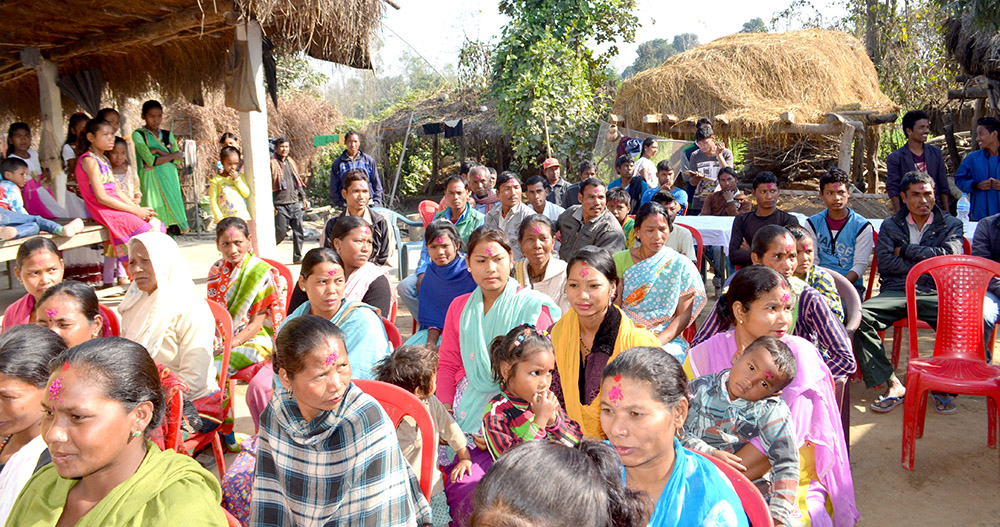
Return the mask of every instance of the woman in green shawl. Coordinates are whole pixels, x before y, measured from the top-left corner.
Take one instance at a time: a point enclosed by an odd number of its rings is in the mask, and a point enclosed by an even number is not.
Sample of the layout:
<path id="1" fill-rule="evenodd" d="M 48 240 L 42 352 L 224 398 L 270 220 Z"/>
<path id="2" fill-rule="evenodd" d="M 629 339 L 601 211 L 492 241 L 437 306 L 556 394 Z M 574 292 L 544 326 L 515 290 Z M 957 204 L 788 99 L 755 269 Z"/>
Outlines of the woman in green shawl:
<path id="1" fill-rule="evenodd" d="M 42 436 L 51 453 L 52 463 L 34 474 L 14 504 L 7 522 L 7 526 L 34 527 L 73 525 L 79 527 L 168 525 L 225 527 L 227 523 L 220 505 L 221 489 L 217 479 L 191 458 L 171 451 L 161 451 L 143 435 L 157 427 L 164 414 L 165 399 L 156 365 L 142 346 L 122 338 L 110 337 L 89 340 L 62 353 L 50 363 L 50 377 L 42 401 L 44 413 L 41 426 Z"/>
<path id="2" fill-rule="evenodd" d="M 177 162 L 183 159 L 175 137 L 170 131 L 160 129 L 163 118 L 163 107 L 158 101 L 150 100 L 142 105 L 142 117 L 146 124 L 133 132 L 132 137 L 136 154 L 142 197 L 142 207 L 152 207 L 155 211 L 158 219 L 166 226 L 176 225 L 182 235 L 189 230 L 186 213 L 180 186 Z"/>

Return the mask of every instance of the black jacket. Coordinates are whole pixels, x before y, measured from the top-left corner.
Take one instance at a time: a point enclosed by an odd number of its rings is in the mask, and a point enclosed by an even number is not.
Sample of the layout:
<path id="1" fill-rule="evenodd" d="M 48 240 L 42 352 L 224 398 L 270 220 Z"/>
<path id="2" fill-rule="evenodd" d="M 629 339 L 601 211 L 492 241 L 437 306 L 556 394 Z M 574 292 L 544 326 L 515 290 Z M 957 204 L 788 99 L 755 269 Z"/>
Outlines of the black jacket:
<path id="1" fill-rule="evenodd" d="M 908 210 L 905 206 L 882 223 L 875 250 L 880 278 L 880 290 L 889 290 L 904 291 L 907 274 L 916 263 L 932 257 L 950 254 L 962 254 L 963 248 L 964 227 L 962 221 L 948 214 L 935 204 L 932 214 L 931 224 L 922 235 L 919 244 L 911 244 L 907 222 Z M 916 292 L 923 294 L 933 294 L 936 289 L 933 281 L 930 276 L 926 275 L 917 280 Z M 899 256 L 894 256 L 894 251 L 897 247 L 901 248 Z"/>
<path id="2" fill-rule="evenodd" d="M 985 218 L 979 221 L 973 237 L 971 251 L 972 255 L 981 257 L 1000 262 L 1000 214 L 996 214 Z M 988 291 L 996 296 L 1000 297 L 1000 279 L 994 278 L 988 287 Z"/>

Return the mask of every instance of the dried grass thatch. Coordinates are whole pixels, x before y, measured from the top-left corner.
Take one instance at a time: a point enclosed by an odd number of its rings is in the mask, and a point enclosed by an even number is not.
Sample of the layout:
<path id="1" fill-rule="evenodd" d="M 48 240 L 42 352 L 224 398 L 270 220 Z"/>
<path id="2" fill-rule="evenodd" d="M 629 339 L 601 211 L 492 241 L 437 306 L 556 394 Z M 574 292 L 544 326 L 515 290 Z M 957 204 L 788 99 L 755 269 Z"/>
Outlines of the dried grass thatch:
<path id="1" fill-rule="evenodd" d="M 961 18 L 951 18 L 945 24 L 946 33 L 945 38 L 945 44 L 947 49 L 967 73 L 973 75 L 985 75 L 995 78 L 1000 78 L 1000 31 L 985 31 L 976 26 L 969 16 L 965 15 Z"/>
<path id="2" fill-rule="evenodd" d="M 413 113 L 413 126 L 418 127 L 425 123 L 463 119 L 463 129 L 469 141 L 476 141 L 482 139 L 499 139 L 507 137 L 497 122 L 495 102 L 487 91 L 455 88 L 450 90 L 443 89 L 419 101 L 404 106 L 375 124 L 380 131 L 383 142 L 390 143 L 402 141 L 405 135 L 411 112 Z"/>
<path id="3" fill-rule="evenodd" d="M 154 90 L 167 98 L 180 97 L 193 101 L 203 92 L 221 86 L 225 56 L 235 37 L 235 27 L 226 21 L 226 13 L 249 15 L 261 21 L 266 35 L 283 51 L 305 50 L 315 57 L 358 67 L 370 67 L 368 44 L 380 22 L 384 7 L 383 0 L 247 0 L 235 8 L 233 2 L 216 0 L 157 0 L 153 3 L 130 0 L 107 0 L 103 2 L 44 0 L 7 0 L 0 3 L 0 20 L 7 22 L 0 37 L 0 110 L 10 118 L 29 120 L 39 113 L 37 78 L 35 72 L 21 63 L 20 50 L 28 46 L 39 47 L 43 57 L 58 64 L 60 76 L 95 67 L 102 72 L 108 89 L 118 101 Z"/>
<path id="4" fill-rule="evenodd" d="M 780 33 L 755 33 L 730 35 L 671 57 L 661 66 L 640 73 L 624 82 L 615 99 L 614 113 L 626 116 L 626 125 L 640 126 L 643 116 L 650 114 L 674 114 L 682 120 L 724 114 L 729 118 L 731 133 L 766 134 L 778 132 L 781 112 L 794 112 L 800 122 L 821 122 L 827 113 L 847 108 L 893 112 L 898 106 L 881 92 L 876 71 L 861 42 L 844 32 L 814 29 Z"/>

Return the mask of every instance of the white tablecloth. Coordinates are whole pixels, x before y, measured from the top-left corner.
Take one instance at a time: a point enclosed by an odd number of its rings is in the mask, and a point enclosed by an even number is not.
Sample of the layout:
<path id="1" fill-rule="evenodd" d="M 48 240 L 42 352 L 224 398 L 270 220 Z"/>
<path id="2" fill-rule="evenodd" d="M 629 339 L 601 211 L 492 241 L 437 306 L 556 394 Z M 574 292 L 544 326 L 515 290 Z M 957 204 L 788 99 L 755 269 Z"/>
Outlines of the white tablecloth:
<path id="1" fill-rule="evenodd" d="M 727 255 L 732 233 L 734 217 L 730 216 L 677 216 L 674 223 L 691 226 L 698 230 L 701 235 L 706 246 L 722 246 Z M 796 212 L 790 213 L 796 217 L 801 225 L 805 224 L 806 216 Z"/>

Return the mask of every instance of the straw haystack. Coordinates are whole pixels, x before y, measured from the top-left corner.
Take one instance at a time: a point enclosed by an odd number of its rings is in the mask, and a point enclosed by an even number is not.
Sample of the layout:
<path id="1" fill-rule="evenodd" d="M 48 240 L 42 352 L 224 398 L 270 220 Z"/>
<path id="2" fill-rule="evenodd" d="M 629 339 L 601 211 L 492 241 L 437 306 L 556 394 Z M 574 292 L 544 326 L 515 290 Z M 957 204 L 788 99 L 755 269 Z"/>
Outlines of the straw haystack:
<path id="1" fill-rule="evenodd" d="M 898 106 L 880 91 L 877 73 L 861 42 L 844 32 L 813 29 L 780 33 L 755 33 L 730 35 L 671 57 L 661 66 L 640 73 L 624 82 L 615 100 L 614 113 L 623 116 L 627 124 L 634 126 L 651 114 L 672 115 L 683 121 L 705 116 L 726 115 L 730 133 L 755 134 L 780 132 L 782 122 L 778 115 L 791 111 L 799 123 L 819 123 L 829 113 L 844 109 L 876 111 L 882 113 L 895 111 Z"/>
<path id="2" fill-rule="evenodd" d="M 987 31 L 980 28 L 967 15 L 960 18 L 951 18 L 945 24 L 945 43 L 947 49 L 966 72 L 971 75 L 984 75 L 996 79 L 1000 79 L 1000 31 Z"/>

